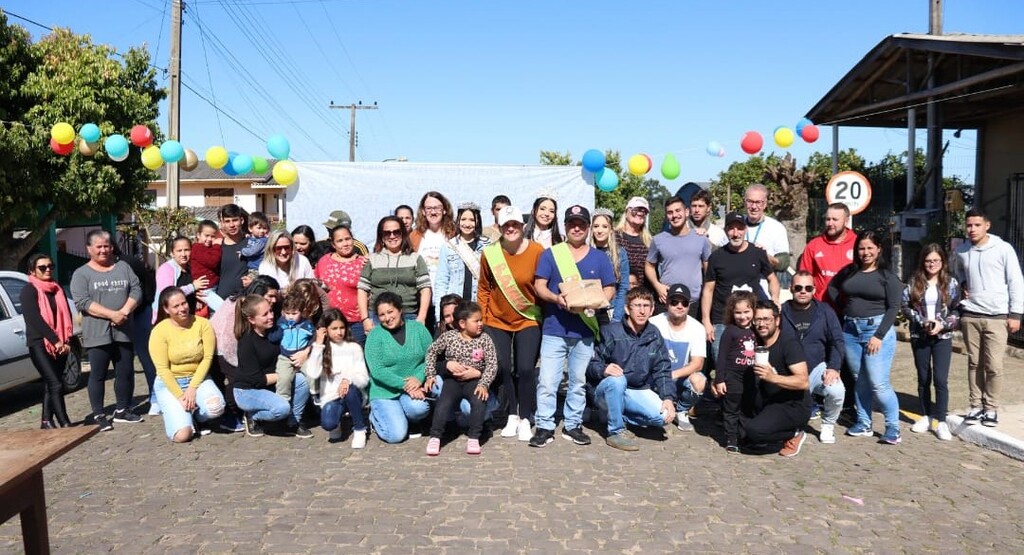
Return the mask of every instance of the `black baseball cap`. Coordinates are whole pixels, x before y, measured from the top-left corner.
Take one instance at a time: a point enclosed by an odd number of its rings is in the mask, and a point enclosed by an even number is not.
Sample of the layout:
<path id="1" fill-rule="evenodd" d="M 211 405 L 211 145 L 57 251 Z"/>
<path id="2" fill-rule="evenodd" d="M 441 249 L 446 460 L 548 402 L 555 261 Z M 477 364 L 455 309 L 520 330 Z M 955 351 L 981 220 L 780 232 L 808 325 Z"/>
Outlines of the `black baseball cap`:
<path id="1" fill-rule="evenodd" d="M 692 300 L 689 288 L 682 284 L 677 283 L 670 286 L 667 293 L 667 299 L 678 298 L 682 298 L 688 301 Z"/>
<path id="2" fill-rule="evenodd" d="M 734 224 L 738 224 L 745 228 L 747 227 L 746 217 L 743 213 L 737 212 L 731 212 L 726 215 L 723 225 L 724 228 L 728 228 Z"/>
<path id="3" fill-rule="evenodd" d="M 574 219 L 582 221 L 589 225 L 591 221 L 591 217 L 587 208 L 581 205 L 572 205 L 565 211 L 564 221 L 567 225 L 569 221 Z"/>

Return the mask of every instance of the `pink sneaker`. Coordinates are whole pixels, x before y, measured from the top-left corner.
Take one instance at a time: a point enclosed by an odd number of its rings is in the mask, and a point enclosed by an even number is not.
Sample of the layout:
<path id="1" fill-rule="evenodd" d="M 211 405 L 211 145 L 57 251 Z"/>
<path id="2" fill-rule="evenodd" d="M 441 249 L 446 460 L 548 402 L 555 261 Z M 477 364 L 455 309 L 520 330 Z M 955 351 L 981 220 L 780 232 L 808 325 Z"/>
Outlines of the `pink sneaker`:
<path id="1" fill-rule="evenodd" d="M 437 456 L 440 452 L 441 442 L 440 438 L 435 438 L 431 437 L 428 442 L 426 449 L 426 454 L 429 456 Z"/>
<path id="2" fill-rule="evenodd" d="M 472 455 L 477 455 L 481 454 L 481 447 L 478 439 L 469 439 L 467 444 L 466 453 Z"/>

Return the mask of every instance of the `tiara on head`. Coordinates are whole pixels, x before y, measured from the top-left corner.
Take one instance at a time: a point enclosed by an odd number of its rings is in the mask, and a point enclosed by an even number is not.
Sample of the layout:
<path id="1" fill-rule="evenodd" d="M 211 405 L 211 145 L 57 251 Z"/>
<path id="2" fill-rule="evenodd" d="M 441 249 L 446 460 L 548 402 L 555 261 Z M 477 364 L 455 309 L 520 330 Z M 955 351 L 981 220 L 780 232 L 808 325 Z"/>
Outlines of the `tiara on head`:
<path id="1" fill-rule="evenodd" d="M 599 216 L 607 216 L 610 220 L 614 220 L 614 213 L 609 209 L 601 207 L 603 208 L 596 208 L 593 215 L 594 217 Z"/>
<path id="2" fill-rule="evenodd" d="M 538 192 L 535 198 L 544 198 L 553 200 L 557 202 L 557 195 L 555 191 L 550 189 L 545 189 Z"/>
<path id="3" fill-rule="evenodd" d="M 457 210 L 461 211 L 462 210 L 471 210 L 480 211 L 480 206 L 474 202 L 462 202 L 457 206 Z"/>

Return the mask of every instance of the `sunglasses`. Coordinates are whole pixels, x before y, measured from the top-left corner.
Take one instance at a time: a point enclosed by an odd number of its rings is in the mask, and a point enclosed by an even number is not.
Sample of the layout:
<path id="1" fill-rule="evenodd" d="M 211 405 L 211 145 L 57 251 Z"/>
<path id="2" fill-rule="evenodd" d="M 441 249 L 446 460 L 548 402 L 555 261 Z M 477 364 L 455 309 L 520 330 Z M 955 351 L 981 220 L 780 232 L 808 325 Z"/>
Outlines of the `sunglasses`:
<path id="1" fill-rule="evenodd" d="M 53 264 L 45 264 L 41 265 L 36 265 L 36 270 L 41 272 L 50 271 L 54 268 Z"/>
<path id="2" fill-rule="evenodd" d="M 395 236 L 401 236 L 402 232 L 400 229 L 398 230 L 382 230 L 382 235 L 386 237 Z"/>
<path id="3" fill-rule="evenodd" d="M 276 252 L 288 252 L 292 251 L 293 247 L 290 245 L 284 245 L 280 246 L 276 246 L 272 249 Z"/>
<path id="4" fill-rule="evenodd" d="M 685 308 L 690 306 L 690 301 L 686 299 L 677 298 L 675 299 L 669 299 L 668 303 L 670 306 L 674 306 L 679 305 Z"/>
<path id="5" fill-rule="evenodd" d="M 798 293 L 804 292 L 813 293 L 815 289 L 815 285 L 793 285 L 792 288 L 793 292 Z"/>

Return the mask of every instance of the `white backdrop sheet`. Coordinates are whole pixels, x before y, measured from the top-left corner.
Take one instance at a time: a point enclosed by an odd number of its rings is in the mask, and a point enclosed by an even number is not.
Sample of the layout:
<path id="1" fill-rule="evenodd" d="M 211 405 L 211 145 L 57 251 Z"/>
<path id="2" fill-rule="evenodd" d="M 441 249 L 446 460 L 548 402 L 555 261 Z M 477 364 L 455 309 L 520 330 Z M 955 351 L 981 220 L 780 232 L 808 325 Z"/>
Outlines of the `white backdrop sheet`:
<path id="1" fill-rule="evenodd" d="M 565 208 L 578 203 L 593 211 L 596 189 L 582 178 L 581 167 L 563 166 L 484 165 L 478 164 L 434 164 L 401 162 L 365 163 L 311 162 L 297 163 L 299 179 L 286 190 L 286 220 L 289 230 L 303 223 L 313 228 L 318 240 L 326 237 L 324 222 L 333 210 L 344 210 L 352 217 L 354 236 L 372 247 L 379 218 L 392 213 L 396 206 L 406 204 L 416 209 L 423 194 L 432 190 L 442 192 L 456 208 L 459 203 L 471 201 L 480 205 L 485 226 L 494 223 L 489 211 L 492 198 L 500 194 L 507 195 L 518 208 L 528 215 L 534 199 L 541 195 L 552 196 L 557 200 L 559 221 L 561 226 Z"/>

